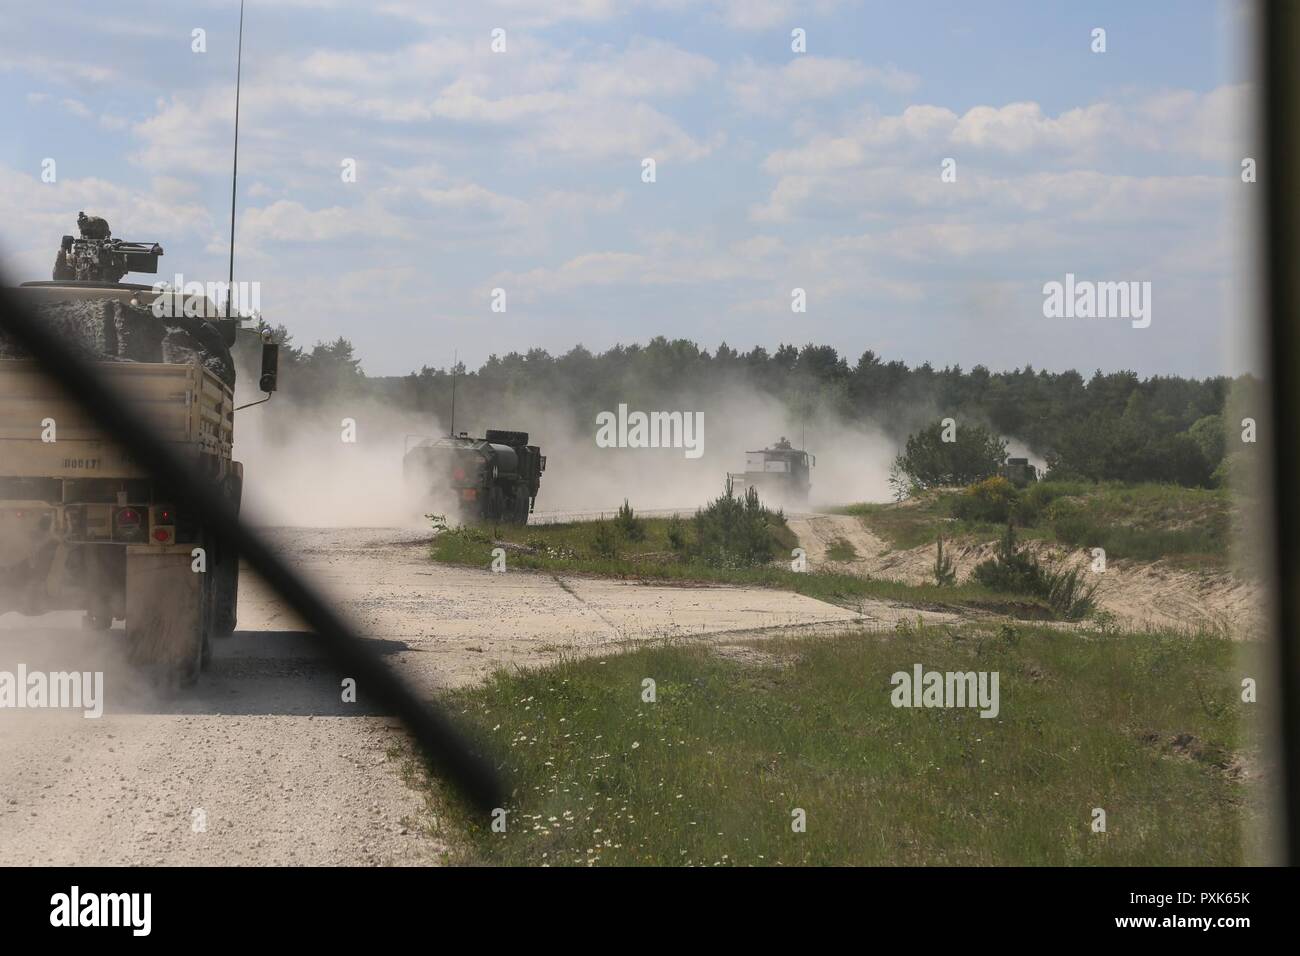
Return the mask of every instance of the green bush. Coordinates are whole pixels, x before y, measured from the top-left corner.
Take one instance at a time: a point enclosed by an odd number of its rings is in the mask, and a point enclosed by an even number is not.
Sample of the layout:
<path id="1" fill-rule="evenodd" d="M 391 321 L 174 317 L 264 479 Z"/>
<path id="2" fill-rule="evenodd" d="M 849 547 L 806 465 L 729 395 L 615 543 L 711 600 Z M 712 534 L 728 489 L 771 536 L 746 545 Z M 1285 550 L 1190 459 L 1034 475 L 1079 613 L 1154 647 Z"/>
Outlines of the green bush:
<path id="1" fill-rule="evenodd" d="M 956 584 L 956 571 L 950 556 L 944 553 L 942 534 L 937 538 L 937 552 L 933 572 L 936 584 L 941 587 L 949 587 Z"/>
<path id="2" fill-rule="evenodd" d="M 1020 550 L 1012 523 L 1008 522 L 994 557 L 981 561 L 972 572 L 974 580 L 995 591 L 1037 595 L 1042 593 L 1041 581 L 1042 573 L 1035 556 Z"/>
<path id="3" fill-rule="evenodd" d="M 672 550 L 679 552 L 686 550 L 688 543 L 686 525 L 679 516 L 674 514 L 669 519 L 666 529 L 666 537 Z"/>
<path id="4" fill-rule="evenodd" d="M 982 426 L 967 424 L 954 426 L 951 435 L 942 422 L 935 422 L 919 432 L 908 436 L 904 452 L 896 458 L 890 480 L 897 491 L 969 484 L 994 475 L 1006 457 L 1006 442 Z"/>
<path id="5" fill-rule="evenodd" d="M 1057 614 L 1068 620 L 1078 620 L 1086 616 L 1095 606 L 1094 594 L 1097 588 L 1097 583 L 1085 583 L 1082 565 L 1068 568 L 1042 570 L 1045 596 L 1049 604 Z"/>
<path id="6" fill-rule="evenodd" d="M 614 521 L 615 527 L 624 539 L 630 542 L 640 542 L 646 538 L 646 530 L 644 522 L 636 517 L 626 498 Z"/>
<path id="7" fill-rule="evenodd" d="M 1040 481 L 1029 486 L 1021 492 L 1015 508 L 1015 518 L 1022 527 L 1038 525 L 1051 505 L 1059 499 L 1083 495 L 1095 489 L 1095 485 L 1084 482 L 1050 481 Z"/>
<path id="8" fill-rule="evenodd" d="M 951 510 L 954 517 L 965 520 L 995 523 L 1006 523 L 1012 516 L 1020 496 L 1010 481 L 1000 476 L 993 476 L 970 486 L 952 499 Z"/>
<path id="9" fill-rule="evenodd" d="M 993 590 L 1016 594 L 1030 595 L 1043 598 L 1058 616 L 1070 620 L 1079 620 L 1094 608 L 1096 584 L 1086 584 L 1080 567 L 1053 569 L 1042 567 L 1031 553 L 1019 550 L 1013 526 L 1009 521 L 994 557 L 979 563 L 973 571 L 973 580 Z"/>
<path id="10" fill-rule="evenodd" d="M 595 524 L 592 540 L 592 551 L 596 557 L 608 559 L 616 558 L 619 550 L 619 540 L 617 532 L 612 524 L 604 519 L 599 519 Z"/>
<path id="11" fill-rule="evenodd" d="M 724 494 L 696 512 L 694 519 L 696 534 L 693 554 L 708 563 L 728 567 L 754 566 L 766 563 L 772 559 L 774 544 L 770 527 L 781 519 L 761 505 L 756 489 L 749 487 L 743 498 L 735 495 L 732 482 L 727 480 Z"/>

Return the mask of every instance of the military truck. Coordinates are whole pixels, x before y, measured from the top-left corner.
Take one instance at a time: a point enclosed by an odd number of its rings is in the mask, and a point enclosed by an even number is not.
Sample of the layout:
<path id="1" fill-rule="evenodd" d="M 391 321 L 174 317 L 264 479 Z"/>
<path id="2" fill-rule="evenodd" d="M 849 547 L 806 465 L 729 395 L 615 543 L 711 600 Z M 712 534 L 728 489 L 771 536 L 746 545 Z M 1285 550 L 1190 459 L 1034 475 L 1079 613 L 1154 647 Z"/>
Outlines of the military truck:
<path id="1" fill-rule="evenodd" d="M 0 611 L 34 615 L 63 610 L 84 611 L 83 626 L 102 631 L 123 620 L 129 658 L 170 682 L 193 684 L 210 657 L 210 637 L 231 633 L 236 625 L 238 557 L 222 547 L 194 515 L 174 506 L 175 494 L 134 463 L 47 374 L 0 335 Z M 151 429 L 206 480 L 218 486 L 237 510 L 242 497 L 243 466 L 232 458 L 234 366 L 229 353 L 240 320 L 189 318 L 180 292 L 120 281 L 127 271 L 155 272 L 161 246 L 113 241 L 105 221 L 81 214 L 81 239 L 64 236 L 52 282 L 26 282 L 13 291 L 15 299 L 58 330 L 137 414 L 140 427 Z M 263 391 L 275 389 L 276 345 L 263 347 Z M 209 299 L 198 312 L 211 316 L 221 314 Z"/>
<path id="2" fill-rule="evenodd" d="M 742 473 L 728 473 L 728 479 L 736 490 L 742 493 L 752 486 L 764 502 L 776 506 L 791 505 L 799 507 L 807 504 L 811 486 L 811 470 L 815 465 L 815 457 L 803 450 L 797 449 L 783 435 L 772 447 L 746 452 L 746 470 Z"/>
<path id="3" fill-rule="evenodd" d="M 1010 457 L 998 469 L 998 474 L 1005 478 L 1017 487 L 1022 488 L 1038 480 L 1037 469 L 1029 462 L 1028 458 L 1020 457 Z"/>
<path id="4" fill-rule="evenodd" d="M 452 508 L 459 521 L 500 521 L 525 525 L 534 506 L 547 460 L 538 446 L 528 444 L 528 432 L 488 429 L 483 438 L 473 438 L 466 433 L 434 439 L 423 439 L 410 446 L 404 455 L 403 470 L 407 486 L 422 502 L 435 509 Z"/>

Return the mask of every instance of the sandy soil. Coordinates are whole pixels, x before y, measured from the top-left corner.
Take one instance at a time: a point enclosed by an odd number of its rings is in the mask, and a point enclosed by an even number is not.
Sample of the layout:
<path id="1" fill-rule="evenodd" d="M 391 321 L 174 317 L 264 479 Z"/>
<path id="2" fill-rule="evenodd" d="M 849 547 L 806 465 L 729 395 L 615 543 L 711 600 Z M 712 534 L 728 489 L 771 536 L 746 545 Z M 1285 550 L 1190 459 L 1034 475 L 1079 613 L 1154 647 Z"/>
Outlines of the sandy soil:
<path id="1" fill-rule="evenodd" d="M 1210 573 L 1180 568 L 1163 561 L 1151 562 L 1111 560 L 1102 576 L 1097 595 L 1099 607 L 1114 614 L 1123 627 L 1220 628 L 1241 639 L 1259 635 L 1262 624 L 1263 592 L 1258 585 L 1246 583 L 1227 573 Z M 894 550 L 853 516 L 802 514 L 789 517 L 789 524 L 808 553 L 810 567 L 834 567 L 854 573 L 915 584 L 933 582 L 934 547 L 930 545 L 908 550 Z M 967 580 L 976 564 L 994 554 L 995 541 L 974 545 L 945 547 L 953 561 L 959 581 Z M 1091 564 L 1090 552 L 1050 547 L 1031 541 L 1024 544 L 1052 563 Z M 834 563 L 826 556 L 829 545 L 841 538 L 852 544 L 857 553 L 852 561 Z"/>
<path id="2" fill-rule="evenodd" d="M 0 864 L 417 864 L 437 861 L 442 848 L 418 825 L 421 797 L 403 782 L 401 761 L 385 754 L 403 736 L 397 722 L 366 708 L 363 687 L 357 705 L 340 702 L 340 675 L 325 662 L 294 616 L 259 582 L 246 576 L 241 591 L 239 632 L 215 646 L 213 666 L 194 690 L 166 696 L 154 692 L 125 662 L 121 626 L 103 635 L 81 630 L 78 614 L 55 614 L 32 620 L 0 615 L 0 669 L 103 670 L 106 708 L 99 720 L 54 710 L 0 710 Z M 563 654 L 594 654 L 655 638 L 693 638 L 734 645 L 764 635 L 839 629 L 849 624 L 885 627 L 916 612 L 873 602 L 854 612 L 793 594 L 760 589 L 656 586 L 520 572 L 499 573 L 437 566 L 427 559 L 427 534 L 383 529 L 277 529 L 273 536 L 287 558 L 315 579 L 395 668 L 430 692 L 478 681 L 500 665 L 541 665 Z"/>

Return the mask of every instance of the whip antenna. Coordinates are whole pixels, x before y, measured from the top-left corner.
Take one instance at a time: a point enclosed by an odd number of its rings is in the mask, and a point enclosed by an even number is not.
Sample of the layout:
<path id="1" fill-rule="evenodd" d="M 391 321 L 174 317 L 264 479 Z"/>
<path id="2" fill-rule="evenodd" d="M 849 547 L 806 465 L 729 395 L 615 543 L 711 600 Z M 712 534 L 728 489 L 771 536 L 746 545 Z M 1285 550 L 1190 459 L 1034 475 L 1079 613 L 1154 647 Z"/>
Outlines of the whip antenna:
<path id="1" fill-rule="evenodd" d="M 235 236 L 236 191 L 237 185 L 239 117 L 242 64 L 242 29 L 244 14 L 244 0 L 241 0 L 238 39 L 236 100 L 235 106 L 234 148 L 232 171 L 232 194 L 228 285 L 226 295 L 226 318 L 230 319 L 232 315 L 232 303 L 234 291 L 233 278 L 233 268 Z"/>

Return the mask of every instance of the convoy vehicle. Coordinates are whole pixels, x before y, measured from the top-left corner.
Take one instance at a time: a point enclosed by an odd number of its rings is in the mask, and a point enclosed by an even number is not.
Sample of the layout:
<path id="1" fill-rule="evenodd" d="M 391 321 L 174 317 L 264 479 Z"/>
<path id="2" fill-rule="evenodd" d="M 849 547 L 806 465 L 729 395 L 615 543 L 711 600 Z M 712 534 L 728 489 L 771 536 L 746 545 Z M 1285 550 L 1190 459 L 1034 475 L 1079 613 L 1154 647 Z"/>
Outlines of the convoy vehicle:
<path id="1" fill-rule="evenodd" d="M 743 493 L 753 487 L 765 503 L 777 506 L 791 505 L 801 507 L 807 504 L 811 486 L 811 470 L 815 465 L 815 456 L 794 447 L 783 435 L 774 446 L 746 452 L 746 470 L 742 473 L 728 473 L 728 479 L 739 492 Z"/>
<path id="2" fill-rule="evenodd" d="M 466 433 L 434 439 L 422 439 L 408 449 L 404 457 L 403 470 L 408 487 L 432 508 L 453 507 L 460 521 L 496 520 L 525 525 L 535 504 L 546 462 L 539 446 L 528 444 L 529 436 L 526 432 L 488 429 L 483 438 L 472 438 Z"/>
<path id="3" fill-rule="evenodd" d="M 174 493 L 136 465 L 42 369 L 0 338 L 0 609 L 32 616 L 60 610 L 81 610 L 87 627 L 103 631 L 124 620 L 129 658 L 174 683 L 193 684 L 209 657 L 211 637 L 232 633 L 236 623 L 238 556 L 222 548 L 196 516 L 176 507 Z M 238 511 L 243 489 L 243 466 L 232 458 L 234 419 L 234 366 L 229 353 L 240 320 L 186 317 L 184 296 L 176 290 L 120 281 L 126 271 L 154 272 L 161 247 L 112 241 L 105 222 L 82 215 L 82 239 L 64 238 L 52 282 L 27 282 L 14 290 L 16 298 L 43 319 L 54 323 L 137 415 L 139 427 L 151 429 L 187 461 L 194 473 L 218 486 Z M 276 345 L 263 345 L 263 391 L 276 389 Z M 206 300 L 196 312 L 208 316 L 220 315 L 215 305 Z"/>

